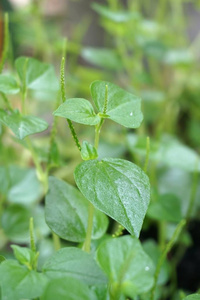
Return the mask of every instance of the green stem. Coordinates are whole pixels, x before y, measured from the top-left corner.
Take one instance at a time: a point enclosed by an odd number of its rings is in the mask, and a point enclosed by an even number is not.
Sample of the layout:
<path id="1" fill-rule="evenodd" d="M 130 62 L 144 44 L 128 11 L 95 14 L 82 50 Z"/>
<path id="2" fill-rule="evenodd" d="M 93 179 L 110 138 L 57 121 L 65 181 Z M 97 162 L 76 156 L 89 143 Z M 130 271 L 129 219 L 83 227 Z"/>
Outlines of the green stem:
<path id="1" fill-rule="evenodd" d="M 61 245 L 59 236 L 53 232 L 52 233 L 53 239 L 54 248 L 57 252 L 61 247 Z"/>
<path id="2" fill-rule="evenodd" d="M 143 169 L 146 174 L 147 170 L 149 160 L 150 146 L 150 139 L 151 138 L 147 137 L 146 142 L 146 155 L 145 159 L 144 168 Z"/>
<path id="3" fill-rule="evenodd" d="M 8 99 L 5 94 L 1 92 L 0 94 L 4 101 L 8 109 L 8 110 L 13 111 L 13 109 Z"/>
<path id="4" fill-rule="evenodd" d="M 92 232 L 93 222 L 94 212 L 95 210 L 93 205 L 90 201 L 89 203 L 88 218 L 88 224 L 87 228 L 86 237 L 83 247 L 83 250 L 89 253 L 90 252 L 91 244 L 91 240 Z M 96 150 L 98 150 L 99 140 L 100 131 L 104 121 L 102 118 L 99 123 L 99 124 L 96 125 L 95 132 L 95 142 L 94 147 L 95 145 Z"/>
<path id="5" fill-rule="evenodd" d="M 36 252 L 36 248 L 34 236 L 34 229 L 33 218 L 31 217 L 30 219 L 29 226 L 30 242 L 30 247 L 33 252 Z"/>
<path id="6" fill-rule="evenodd" d="M 194 205 L 195 199 L 196 194 L 198 186 L 198 180 L 199 176 L 198 172 L 197 168 L 198 169 L 199 160 L 197 161 L 197 165 L 196 169 L 193 174 L 193 179 L 191 191 L 190 200 L 186 215 L 187 224 L 189 223 L 191 216 Z"/>
<path id="7" fill-rule="evenodd" d="M 8 56 L 9 40 L 9 18 L 8 13 L 5 13 L 4 18 L 4 41 L 2 57 L 0 64 L 0 72 L 1 74 L 7 57 Z"/>
<path id="8" fill-rule="evenodd" d="M 158 278 L 158 277 L 160 273 L 161 268 L 164 261 L 165 260 L 168 253 L 172 248 L 181 232 L 183 228 L 186 224 L 186 220 L 184 219 L 180 221 L 180 222 L 177 226 L 171 239 L 167 244 L 161 255 L 157 265 L 156 268 L 154 278 L 154 284 L 151 291 L 151 296 L 150 300 L 154 300 L 155 292 L 157 284 Z"/>
<path id="9" fill-rule="evenodd" d="M 44 190 L 44 194 L 46 194 L 48 190 L 48 176 L 47 171 L 45 171 L 43 170 L 33 146 L 32 145 L 30 140 L 28 136 L 26 139 L 26 141 L 27 145 L 30 152 L 31 152 L 32 158 L 36 167 L 38 179 L 42 182 Z"/>

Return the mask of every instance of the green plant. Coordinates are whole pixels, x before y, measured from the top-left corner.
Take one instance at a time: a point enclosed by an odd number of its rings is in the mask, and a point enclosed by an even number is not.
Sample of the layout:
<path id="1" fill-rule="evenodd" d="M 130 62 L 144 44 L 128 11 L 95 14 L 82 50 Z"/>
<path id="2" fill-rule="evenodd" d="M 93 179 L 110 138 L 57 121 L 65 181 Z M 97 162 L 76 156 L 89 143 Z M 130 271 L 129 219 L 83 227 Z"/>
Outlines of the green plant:
<path id="1" fill-rule="evenodd" d="M 199 293 L 193 294 L 185 289 L 178 289 L 176 269 L 186 250 L 193 243 L 188 229 L 192 219 L 198 218 L 199 176 L 199 153 L 184 143 L 188 138 L 198 146 L 199 142 L 191 137 L 189 131 L 182 134 L 182 142 L 177 137 L 178 113 L 188 107 L 195 125 L 198 118 L 196 95 L 199 89 L 191 91 L 196 73 L 193 69 L 195 58 L 188 49 L 180 53 L 174 50 L 184 39 L 176 40 L 176 33 L 183 33 L 184 24 L 180 1 L 170 2 L 174 9 L 173 16 L 179 19 L 175 34 L 163 27 L 168 17 L 166 0 L 158 7 L 155 18 L 142 1 L 127 1 L 129 11 L 119 2 L 110 0 L 107 7 L 93 3 L 93 8 L 101 17 L 102 25 L 117 47 L 113 48 L 96 49 L 73 44 L 73 41 L 65 42 L 60 71 L 60 88 L 53 66 L 33 58 L 23 56 L 15 60 L 14 69 L 5 67 L 5 62 L 9 60 L 8 16 L 5 17 L 5 43 L 0 69 L 5 71 L 0 77 L 0 164 L 0 289 L 0 299 L 36 299 L 49 300 L 53 299 L 132 300 L 200 299 Z M 67 88 L 65 84 L 65 63 L 66 49 L 72 56 L 71 64 L 74 74 L 67 76 Z M 76 65 L 78 51 L 82 57 L 103 70 L 87 68 Z M 186 101 L 183 109 L 180 98 L 189 94 L 193 101 L 190 108 Z M 45 57 L 45 49 L 38 40 L 38 53 Z M 174 85 L 166 75 L 162 76 L 163 68 L 173 76 Z M 145 14 L 155 19 L 150 21 L 145 19 L 140 11 L 145 8 Z M 88 91 L 88 81 L 96 79 L 90 86 L 91 100 Z M 141 107 L 140 94 L 144 99 L 143 104 L 144 121 Z M 109 82 L 118 81 L 125 89 Z M 152 237 L 152 227 L 158 231 Z M 70 132 L 72 138 L 65 133 Z"/>

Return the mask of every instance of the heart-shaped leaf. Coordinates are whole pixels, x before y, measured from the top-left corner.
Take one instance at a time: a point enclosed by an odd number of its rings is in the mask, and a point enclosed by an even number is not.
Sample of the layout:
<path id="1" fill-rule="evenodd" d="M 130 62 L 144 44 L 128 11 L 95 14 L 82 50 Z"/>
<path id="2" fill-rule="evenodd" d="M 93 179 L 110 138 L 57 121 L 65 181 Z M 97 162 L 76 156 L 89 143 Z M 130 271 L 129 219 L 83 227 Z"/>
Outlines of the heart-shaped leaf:
<path id="1" fill-rule="evenodd" d="M 16 69 L 23 85 L 25 83 L 27 88 L 34 90 L 45 91 L 58 91 L 59 89 L 59 85 L 53 68 L 51 65 L 41 62 L 36 59 L 27 57 L 19 57 L 15 62 Z"/>
<path id="2" fill-rule="evenodd" d="M 143 220 L 147 210 L 150 198 L 150 186 L 148 177 L 139 167 L 129 161 L 113 158 L 109 158 L 101 161 L 93 160 L 83 162 L 76 168 L 74 174 L 77 185 L 85 197 L 96 207 L 124 226 L 130 233 L 138 237 L 142 226 Z"/>
<path id="3" fill-rule="evenodd" d="M 75 242 L 82 242 L 85 240 L 88 223 L 88 209 L 89 203 L 82 195 L 77 189 L 65 182 L 54 177 L 49 177 L 49 191 L 46 197 L 45 213 L 46 217 L 46 221 L 49 227 L 59 236 L 64 239 Z M 93 223 L 94 222 L 92 237 L 94 239 L 100 238 L 105 232 L 107 228 L 108 224 L 108 220 L 106 216 L 99 211 L 97 209 L 95 212 Z"/>
<path id="4" fill-rule="evenodd" d="M 6 260 L 0 264 L 0 278 L 1 278 L 0 282 L 2 295 L 2 299 L 12 300 L 31 299 L 39 297 L 43 292 L 48 280 L 45 275 L 32 270 L 30 271 L 27 267 L 20 265 L 17 261 L 11 260 Z"/>
<path id="5" fill-rule="evenodd" d="M 111 83 L 103 81 L 94 81 L 91 85 L 91 94 L 94 102 L 99 112 L 103 113 L 105 101 L 106 86 L 108 86 L 107 101 L 107 108 L 106 113 L 110 119 L 126 127 L 131 128 L 138 128 L 143 120 L 143 116 L 141 110 L 141 100 L 133 94 L 129 93 L 117 86 Z"/>
<path id="6" fill-rule="evenodd" d="M 17 138 L 21 139 L 21 140 L 27 136 L 37 133 L 41 132 L 47 129 L 48 125 L 49 124 L 45 121 L 41 119 L 34 116 L 24 116 L 20 114 L 18 113 L 20 112 L 13 112 L 10 114 L 4 111 L 5 110 L 0 110 L 0 122 L 10 128 L 16 136 Z"/>
<path id="7" fill-rule="evenodd" d="M 80 98 L 70 98 L 72 99 L 67 99 L 64 103 L 59 106 L 58 108 L 54 113 L 55 116 L 58 116 L 66 118 L 78 123 L 88 125 L 95 125 L 99 123 L 100 122 L 100 118 L 99 116 L 95 114 L 94 110 L 90 102 L 87 100 Z"/>
<path id="8" fill-rule="evenodd" d="M 65 276 L 69 276 L 81 280 L 81 281 L 91 285 L 100 284 L 105 284 L 107 281 L 103 273 L 94 260 L 91 255 L 85 252 L 80 249 L 73 247 L 64 248 L 59 250 L 52 256 L 47 260 L 43 267 L 43 271 L 48 277 L 53 278 L 60 278 Z"/>
<path id="9" fill-rule="evenodd" d="M 153 284 L 154 280 L 154 267 L 153 263 L 149 257 L 144 251 L 139 241 L 135 238 L 127 235 L 122 237 L 107 240 L 101 244 L 97 251 L 97 259 L 100 265 L 107 275 L 110 282 L 113 299 L 119 299 L 119 295 L 122 293 L 127 296 L 132 298 L 139 294 L 149 291 Z"/>
<path id="10" fill-rule="evenodd" d="M 66 277 L 62 278 L 59 278 L 51 280 L 47 286 L 43 295 L 40 300 L 53 300 L 57 299 L 62 300 L 97 300 L 94 293 L 89 289 L 87 285 L 82 282 L 81 281 L 71 277 Z"/>

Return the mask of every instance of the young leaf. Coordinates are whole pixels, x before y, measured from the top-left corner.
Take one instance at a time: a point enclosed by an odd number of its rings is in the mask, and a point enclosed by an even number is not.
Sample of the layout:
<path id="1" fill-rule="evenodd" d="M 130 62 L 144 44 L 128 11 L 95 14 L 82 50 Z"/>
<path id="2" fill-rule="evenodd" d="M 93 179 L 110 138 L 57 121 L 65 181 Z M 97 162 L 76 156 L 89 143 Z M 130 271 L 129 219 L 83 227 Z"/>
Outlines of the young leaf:
<path id="1" fill-rule="evenodd" d="M 99 156 L 98 155 L 96 148 L 92 145 L 87 142 L 88 141 L 83 141 L 81 149 L 81 156 L 83 160 L 88 160 L 95 159 Z"/>
<path id="2" fill-rule="evenodd" d="M 90 285 L 102 284 L 106 283 L 106 279 L 103 273 L 94 260 L 91 255 L 85 252 L 80 249 L 73 247 L 67 247 L 69 248 L 64 248 L 60 250 L 47 260 L 43 267 L 43 271 L 48 277 L 53 278 L 60 278 L 65 276 L 69 276 L 78 279 L 82 282 L 86 283 Z"/>
<path id="3" fill-rule="evenodd" d="M 50 65 L 39 61 L 33 58 L 25 57 L 19 57 L 15 62 L 15 66 L 19 76 L 22 83 L 23 84 L 25 84 L 27 88 L 34 90 L 47 91 L 51 90 L 52 91 L 57 91 L 59 90 L 59 86 L 53 67 Z"/>
<path id="4" fill-rule="evenodd" d="M 139 240 L 128 235 L 121 237 L 107 240 L 101 244 L 97 251 L 97 259 L 100 265 L 104 271 L 107 275 L 109 279 L 111 287 L 111 292 L 113 295 L 113 299 L 118 299 L 119 295 L 122 293 L 129 297 L 133 298 L 135 296 L 149 291 L 153 284 L 154 280 L 154 266 L 151 260 L 148 256 L 143 250 Z"/>
<path id="5" fill-rule="evenodd" d="M 34 263 L 35 253 L 30 249 L 25 247 L 21 247 L 16 245 L 11 245 L 12 250 L 13 248 L 14 254 L 15 256 L 18 261 L 22 264 L 26 265 L 31 268 L 33 261 Z"/>
<path id="6" fill-rule="evenodd" d="M 43 292 L 48 280 L 45 275 L 32 270 L 32 271 L 28 270 L 27 267 L 20 265 L 17 261 L 11 260 L 6 260 L 0 264 L 0 279 L 1 277 L 0 283 L 1 287 L 2 299 L 11 300 L 31 299 L 39 297 Z"/>
<path id="7" fill-rule="evenodd" d="M 143 220 L 147 210 L 150 198 L 150 189 L 149 180 L 146 174 L 136 165 L 128 161 L 115 158 L 109 158 L 101 161 L 93 160 L 82 162 L 75 170 L 74 175 L 76 183 L 83 195 L 96 207 L 124 226 L 131 234 L 138 237 L 142 226 Z"/>
<path id="8" fill-rule="evenodd" d="M 148 212 L 148 216 L 156 220 L 174 222 L 178 222 L 180 221 L 182 217 L 181 210 L 181 206 L 180 199 L 175 196 L 176 195 L 170 194 L 163 194 L 165 195 L 160 195 L 160 196 L 156 202 L 152 202 L 149 207 Z"/>
<path id="9" fill-rule="evenodd" d="M 0 92 L 7 94 L 15 94 L 19 92 L 20 90 L 19 86 L 15 79 L 10 75 L 0 75 Z"/>
<path id="10" fill-rule="evenodd" d="M 91 85 L 91 94 L 94 102 L 99 112 L 103 113 L 105 98 L 105 94 L 106 84 L 108 87 L 108 98 L 107 109 L 106 113 L 110 119 L 126 127 L 131 128 L 138 128 L 143 120 L 143 116 L 141 110 L 141 100 L 133 94 L 129 93 L 117 86 L 111 83 L 103 81 L 94 81 Z"/>
<path id="11" fill-rule="evenodd" d="M 71 99 L 67 99 L 64 103 L 60 105 L 56 111 L 54 113 L 55 116 L 58 116 L 66 118 L 78 123 L 88 125 L 95 125 L 99 123 L 100 122 L 100 118 L 99 116 L 95 114 L 94 110 L 90 102 L 87 100 L 80 98 L 73 98 Z"/>
<path id="12" fill-rule="evenodd" d="M 62 300 L 92 300 L 97 300 L 94 293 L 88 288 L 88 286 L 79 280 L 72 277 L 62 277 L 64 278 L 59 278 L 51 280 L 47 286 L 43 295 L 40 300 L 53 300 L 57 299 Z"/>
<path id="13" fill-rule="evenodd" d="M 15 111 L 10 114 L 4 111 L 5 110 L 0 110 L 0 122 L 10 128 L 16 136 L 17 138 L 21 139 L 21 140 L 27 136 L 37 133 L 41 132 L 47 129 L 48 125 L 49 124 L 45 121 L 41 119 L 34 116 L 26 116 L 20 115 L 20 113 Z"/>
<path id="14" fill-rule="evenodd" d="M 59 236 L 64 239 L 75 242 L 82 242 L 85 240 L 87 228 L 88 218 L 88 207 L 89 203 L 82 195 L 77 189 L 65 182 L 54 177 L 49 177 L 49 191 L 46 197 L 45 213 L 46 217 L 46 221 L 49 227 Z M 94 219 L 94 223 L 92 235 L 92 239 L 97 239 L 101 237 L 105 232 L 107 228 L 108 224 L 108 220 L 106 216 L 99 211 L 95 211 Z"/>

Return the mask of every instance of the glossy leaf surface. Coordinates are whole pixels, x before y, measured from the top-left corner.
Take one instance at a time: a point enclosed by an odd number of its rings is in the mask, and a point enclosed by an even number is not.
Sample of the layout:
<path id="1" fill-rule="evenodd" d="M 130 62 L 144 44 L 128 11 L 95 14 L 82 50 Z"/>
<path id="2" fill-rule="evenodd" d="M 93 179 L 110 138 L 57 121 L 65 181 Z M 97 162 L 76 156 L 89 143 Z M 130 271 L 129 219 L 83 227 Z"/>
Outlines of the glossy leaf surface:
<path id="1" fill-rule="evenodd" d="M 126 127 L 131 128 L 138 128 L 143 120 L 143 116 L 141 110 L 141 101 L 139 98 L 132 94 L 111 83 L 103 81 L 94 81 L 91 85 L 91 94 L 94 102 L 99 112 L 103 113 L 105 98 L 106 84 L 108 87 L 108 98 L 107 109 L 106 113 L 110 119 Z"/>
<path id="2" fill-rule="evenodd" d="M 92 300 L 97 300 L 93 292 L 89 289 L 87 285 L 82 282 L 81 281 L 71 277 L 66 277 L 62 278 L 59 278 L 51 280 L 48 285 L 42 297 L 41 296 L 41 300 L 53 300 L 57 299 L 62 300 Z"/>
<path id="3" fill-rule="evenodd" d="M 94 125 L 98 124 L 100 120 L 99 116 L 95 114 L 94 110 L 90 102 L 87 100 L 80 98 L 74 98 L 70 99 L 67 99 L 64 103 L 60 105 L 56 111 L 54 113 L 55 116 L 58 116 L 66 118 L 78 123 L 88 125 Z"/>
<path id="4" fill-rule="evenodd" d="M 139 236 L 143 221 L 150 199 L 150 189 L 149 180 L 146 175 L 139 167 L 132 163 L 121 159 L 110 158 L 108 159 L 103 159 L 102 161 L 92 160 L 81 163 L 76 169 L 74 173 L 76 183 L 83 195 L 96 207 L 124 226 L 132 235 Z"/>
<path id="5" fill-rule="evenodd" d="M 33 270 L 29 271 L 27 267 L 20 265 L 17 261 L 11 260 L 6 260 L 0 264 L 0 279 L 1 277 L 0 283 L 2 295 L 2 300 L 12 300 L 30 299 L 39 297 L 43 292 L 48 280 L 47 280 L 46 276 Z"/>
<path id="6" fill-rule="evenodd" d="M 30 135 L 41 132 L 47 129 L 48 125 L 49 124 L 45 121 L 41 119 L 34 116 L 23 116 L 18 113 L 20 112 L 13 112 L 9 114 L 3 110 L 0 110 L 0 122 L 11 129 L 12 131 L 16 136 L 18 138 L 21 140 Z"/>
<path id="7" fill-rule="evenodd" d="M 119 294 L 123 293 L 131 298 L 139 294 L 149 291 L 153 284 L 154 280 L 153 273 L 154 275 L 154 266 L 151 260 L 148 256 L 143 250 L 141 245 L 139 241 L 135 238 L 127 235 L 122 237 L 107 240 L 102 243 L 97 251 L 97 259 L 100 265 L 108 277 L 110 282 L 113 295 L 113 299 L 118 299 Z"/>
<path id="8" fill-rule="evenodd" d="M 78 279 L 81 281 L 91 285 L 96 284 L 102 284 L 106 283 L 106 279 L 103 273 L 94 260 L 91 255 L 85 252 L 80 249 L 73 247 L 67 247 L 69 248 L 64 248 L 58 251 L 52 256 L 48 259 L 46 263 L 44 264 L 43 271 L 48 277 L 53 278 L 58 278 L 68 276 Z"/>

